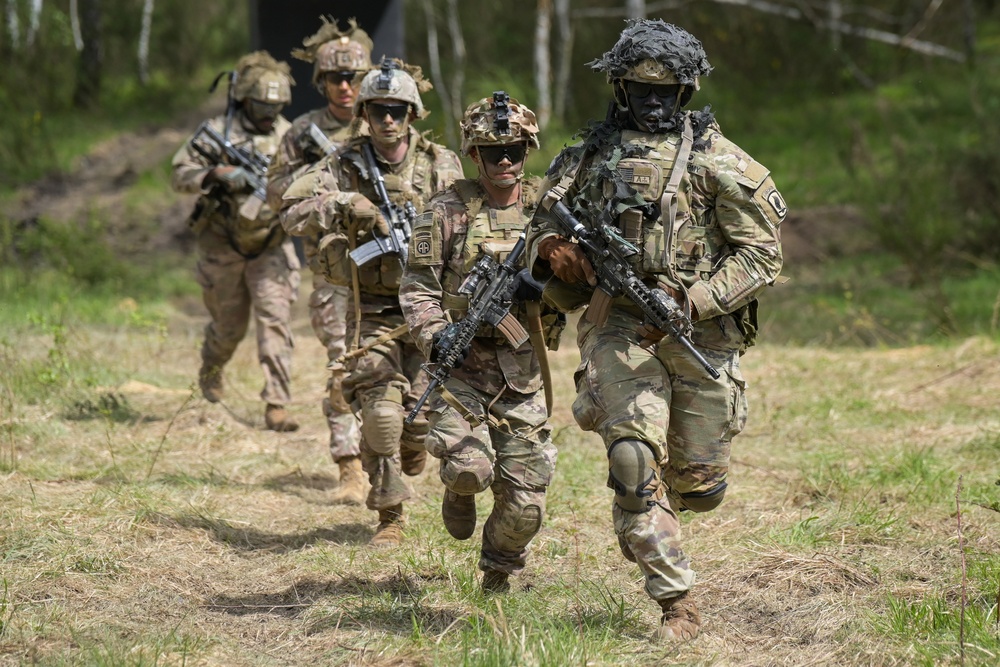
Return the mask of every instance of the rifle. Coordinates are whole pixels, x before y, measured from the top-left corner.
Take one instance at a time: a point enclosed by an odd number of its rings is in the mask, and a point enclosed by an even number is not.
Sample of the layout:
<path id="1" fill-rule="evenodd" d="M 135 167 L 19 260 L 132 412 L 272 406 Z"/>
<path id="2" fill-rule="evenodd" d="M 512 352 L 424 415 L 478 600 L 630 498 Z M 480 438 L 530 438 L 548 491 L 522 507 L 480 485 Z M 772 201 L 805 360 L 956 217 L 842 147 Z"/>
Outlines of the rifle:
<path id="1" fill-rule="evenodd" d="M 406 265 L 409 241 L 411 234 L 412 224 L 416 217 L 417 211 L 411 202 L 407 202 L 402 208 L 391 201 L 385 188 L 384 179 L 378 165 L 371 143 L 365 142 L 361 147 L 361 153 L 368 176 L 378 195 L 378 207 L 389 227 L 389 235 L 384 237 L 376 232 L 372 240 L 351 251 L 349 255 L 359 268 L 369 261 L 386 254 L 396 254 L 401 264 Z"/>
<path id="2" fill-rule="evenodd" d="M 304 152 L 312 148 L 317 149 L 320 158 L 329 157 L 337 153 L 337 147 L 315 123 L 310 123 L 299 137 L 298 142 Z"/>
<path id="3" fill-rule="evenodd" d="M 705 370 L 712 379 L 718 379 L 721 375 L 694 347 L 690 339 L 692 323 L 676 300 L 663 290 L 650 288 L 633 271 L 627 259 L 639 253 L 639 249 L 621 236 L 616 229 L 606 224 L 597 230 L 591 230 L 576 219 L 566 205 L 557 198 L 557 192 L 543 199 L 543 208 L 552 212 L 557 220 L 571 237 L 575 237 L 584 253 L 593 266 L 598 278 L 598 284 L 589 306 L 587 318 L 598 325 L 606 323 L 612 299 L 623 295 L 640 308 L 648 322 L 680 343 Z"/>
<path id="4" fill-rule="evenodd" d="M 418 413 L 434 389 L 445 383 L 461 357 L 463 352 L 472 342 L 481 325 L 485 323 L 495 326 L 516 349 L 529 339 L 529 334 L 511 312 L 513 283 L 525 244 L 525 235 L 522 231 L 516 244 L 504 262 L 498 263 L 489 255 L 481 255 L 457 292 L 469 296 L 469 308 L 467 314 L 460 322 L 449 325 L 434 346 L 437 361 L 421 365 L 431 378 L 428 386 L 404 421 L 408 424 L 412 424 Z"/>
<path id="5" fill-rule="evenodd" d="M 240 215 L 250 220 L 256 219 L 266 199 L 266 174 L 270 159 L 251 148 L 248 152 L 232 144 L 226 136 L 220 134 L 206 121 L 201 124 L 190 141 L 191 147 L 208 160 L 218 165 L 224 161 L 230 165 L 242 167 L 249 173 L 248 181 L 252 189 L 251 195 L 240 208 Z M 204 147 L 203 143 L 208 143 L 216 148 L 214 152 Z"/>

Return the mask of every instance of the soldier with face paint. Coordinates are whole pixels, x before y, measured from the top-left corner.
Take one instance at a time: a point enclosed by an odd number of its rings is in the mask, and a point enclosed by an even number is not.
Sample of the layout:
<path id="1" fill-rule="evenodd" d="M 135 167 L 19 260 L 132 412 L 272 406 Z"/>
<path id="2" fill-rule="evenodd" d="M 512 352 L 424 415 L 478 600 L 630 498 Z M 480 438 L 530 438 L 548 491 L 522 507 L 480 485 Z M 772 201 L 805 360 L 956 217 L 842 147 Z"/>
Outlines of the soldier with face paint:
<path id="1" fill-rule="evenodd" d="M 335 146 L 350 139 L 357 88 L 354 78 L 370 69 L 371 38 L 351 19 L 347 31 L 341 31 L 336 21 L 323 17 L 321 28 L 313 35 L 303 40 L 303 48 L 292 51 L 293 57 L 313 63 L 313 83 L 327 100 L 327 106 L 307 112 L 295 119 L 285 135 L 269 172 L 268 199 L 274 210 L 280 210 L 282 196 L 294 179 L 325 156 L 310 133 L 310 126 L 315 125 Z M 325 279 L 319 261 L 318 247 L 320 236 L 302 236 L 305 255 L 312 272 L 313 290 L 309 299 L 309 311 L 313 330 L 326 349 L 331 372 L 321 407 L 330 431 L 329 449 L 339 468 L 340 483 L 332 498 L 334 502 L 359 504 L 364 501 L 365 483 L 360 458 L 358 421 L 344 399 L 341 385 L 345 366 L 335 361 L 346 352 L 346 321 L 350 291 L 347 286 L 332 284 Z"/>
<path id="2" fill-rule="evenodd" d="M 404 416 L 415 404 L 428 380 L 420 368 L 422 356 L 407 333 L 398 295 L 405 257 L 391 252 L 357 265 L 348 253 L 390 233 L 389 223 L 382 213 L 374 175 L 365 155 L 370 150 L 392 205 L 404 211 L 408 205 L 419 212 L 432 195 L 463 176 L 456 153 L 426 139 L 410 125 L 425 114 L 419 92 L 430 88 L 418 69 L 394 60 L 386 60 L 363 76 L 354 106 L 352 137 L 337 154 L 318 163 L 315 168 L 294 181 L 283 195 L 281 219 L 286 230 L 293 235 L 320 237 L 317 258 L 328 282 L 352 287 L 353 303 L 348 307 L 347 328 L 351 348 L 365 347 L 366 353 L 348 360 L 342 387 L 345 399 L 361 417 L 361 460 L 372 486 L 365 505 L 379 514 L 379 525 L 369 544 L 376 546 L 393 546 L 402 543 L 403 503 L 411 494 L 402 476 L 421 473 L 427 455 L 423 444 L 428 424 L 424 418 L 404 427 Z"/>
<path id="3" fill-rule="evenodd" d="M 177 192 L 202 194 L 189 222 L 197 238 L 199 257 L 197 275 L 211 319 L 205 331 L 199 382 L 204 397 L 211 402 L 221 401 L 224 391 L 222 370 L 247 332 L 251 314 L 255 320 L 259 360 L 265 376 L 265 386 L 261 396 L 266 403 L 265 420 L 267 428 L 277 431 L 294 431 L 299 427 L 284 408 L 290 400 L 290 373 L 293 342 L 290 325 L 291 305 L 297 299 L 300 266 L 291 242 L 278 222 L 276 212 L 265 204 L 252 219 L 244 216 L 244 206 L 251 196 L 251 175 L 244 166 L 220 163 L 219 147 L 195 135 L 178 150 L 172 161 L 172 185 Z M 289 124 L 279 112 L 291 99 L 290 67 L 262 51 L 242 57 L 235 68 L 235 86 L 231 92 L 238 107 L 231 116 L 223 114 L 208 121 L 208 126 L 247 154 L 255 153 L 265 160 L 272 159 Z"/>
<path id="4" fill-rule="evenodd" d="M 747 415 L 746 384 L 740 371 L 740 357 L 757 337 L 757 296 L 778 278 L 782 263 L 779 227 L 787 209 L 766 168 L 721 134 L 710 110 L 685 111 L 701 77 L 712 71 L 700 42 L 685 30 L 656 19 L 631 21 L 613 48 L 589 66 L 606 74 L 615 98 L 607 120 L 586 130 L 582 143 L 564 150 L 551 165 L 537 213 L 529 228 L 529 264 L 535 277 L 547 281 L 543 298 L 566 311 L 585 306 L 599 284 L 592 263 L 554 215 L 561 201 L 586 228 L 612 231 L 637 251 L 627 260 L 648 288 L 663 290 L 681 304 L 693 323 L 692 344 L 720 374 L 713 380 L 680 343 L 644 321 L 641 309 L 624 296 L 612 299 L 605 321 L 591 321 L 592 310 L 579 322 L 578 337 L 582 361 L 576 375 L 578 394 L 572 409 L 580 427 L 600 433 L 607 447 L 614 527 L 623 556 L 639 565 L 648 595 L 660 605 L 662 615 L 652 641 L 689 640 L 700 633 L 701 619 L 690 590 L 696 578 L 680 541 L 679 511 L 707 512 L 719 506 L 726 491 L 731 441 L 745 426 Z"/>
<path id="5" fill-rule="evenodd" d="M 460 367 L 453 371 L 442 392 L 433 395 L 430 405 L 427 450 L 440 460 L 440 477 L 446 488 L 441 513 L 447 531 L 458 540 L 470 539 L 477 525 L 475 495 L 489 488 L 495 497 L 492 511 L 483 528 L 480 567 L 484 572 L 482 588 L 489 593 L 509 590 L 508 577 L 524 569 L 530 541 L 541 527 L 545 506 L 545 493 L 554 472 L 557 451 L 551 442 L 542 379 L 537 347 L 555 349 L 564 321 L 556 312 L 540 309 L 540 287 L 524 269 L 515 277 L 512 311 L 528 332 L 535 329 L 540 336 L 515 348 L 495 327 L 481 326 Z M 415 224 L 399 301 L 418 346 L 433 363 L 437 339 L 467 315 L 468 299 L 459 288 L 482 256 L 489 255 L 499 264 L 511 251 L 532 214 L 537 184 L 521 180 L 528 148 L 539 148 L 535 113 L 501 91 L 468 107 L 462 122 L 463 150 L 478 165 L 479 179 L 458 181 L 434 197 Z"/>

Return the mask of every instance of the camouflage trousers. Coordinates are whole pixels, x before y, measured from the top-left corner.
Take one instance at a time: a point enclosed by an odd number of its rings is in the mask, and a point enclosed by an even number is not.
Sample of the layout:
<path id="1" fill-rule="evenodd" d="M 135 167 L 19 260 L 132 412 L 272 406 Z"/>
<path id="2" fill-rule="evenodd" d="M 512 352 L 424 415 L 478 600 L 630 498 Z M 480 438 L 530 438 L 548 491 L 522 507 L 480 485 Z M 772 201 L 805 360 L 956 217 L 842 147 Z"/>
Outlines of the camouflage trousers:
<path id="1" fill-rule="evenodd" d="M 403 423 L 404 418 L 414 406 L 428 384 L 428 378 L 421 368 L 423 356 L 408 334 L 374 347 L 368 354 L 349 361 L 342 386 L 345 399 L 362 418 L 360 449 L 362 464 L 372 486 L 366 502 L 368 509 L 388 509 L 408 499 L 412 494 L 402 475 L 400 448 L 422 451 L 427 430 L 426 409 L 410 426 Z M 400 309 L 389 309 L 381 312 L 364 313 L 360 325 L 360 346 L 403 324 L 404 320 Z M 368 418 L 370 409 L 384 408 L 389 404 L 394 406 L 391 416 L 382 412 L 378 419 Z M 354 329 L 358 324 L 352 311 L 348 318 L 348 340 L 353 339 Z"/>
<path id="2" fill-rule="evenodd" d="M 607 448 L 622 439 L 636 439 L 648 444 L 659 462 L 664 497 L 644 513 L 629 512 L 614 504 L 613 514 L 616 533 L 635 557 L 645 578 L 645 590 L 655 600 L 667 599 L 691 588 L 695 575 L 680 545 L 680 526 L 676 512 L 685 507 L 683 496 L 721 489 L 728 473 L 731 439 L 744 428 L 747 417 L 746 386 L 741 374 L 737 349 L 698 349 L 720 373 L 720 379 L 712 381 L 681 345 L 668 338 L 648 351 L 634 343 L 637 322 L 615 322 L 599 327 L 581 320 L 578 339 L 583 361 L 576 376 L 578 394 L 573 406 L 574 417 L 582 429 L 599 432 Z"/>
<path id="3" fill-rule="evenodd" d="M 328 361 L 332 362 L 346 352 L 346 320 L 351 291 L 348 287 L 335 286 L 328 283 L 319 275 L 313 275 L 313 289 L 309 301 L 309 309 L 311 322 L 314 332 L 327 351 Z M 360 452 L 359 445 L 360 434 L 356 417 L 352 412 L 342 412 L 331 403 L 329 395 L 334 381 L 332 375 L 328 380 L 327 393 L 322 402 L 322 409 L 330 431 L 329 447 L 333 460 L 338 461 L 349 456 L 358 456 Z"/>
<path id="4" fill-rule="evenodd" d="M 299 263 L 290 240 L 280 245 L 269 249 L 253 259 L 247 259 L 230 248 L 221 246 L 200 250 L 196 273 L 211 320 L 206 327 L 201 355 L 204 366 L 222 368 L 232 357 L 239 343 L 246 335 L 252 314 L 255 324 L 259 362 L 264 374 L 265 382 L 261 397 L 266 403 L 283 406 L 290 402 L 290 379 L 293 339 L 290 326 L 291 306 L 297 298 L 300 281 Z"/>
<path id="5" fill-rule="evenodd" d="M 473 426 L 437 392 L 432 396 L 428 418 L 430 426 L 426 441 L 428 453 L 440 459 L 440 477 L 446 488 L 461 494 L 479 493 L 490 487 L 494 497 L 493 509 L 483 528 L 480 569 L 516 574 L 524 568 L 530 542 L 540 529 L 545 511 L 546 490 L 554 474 L 557 452 L 551 441 L 543 392 L 525 395 L 506 390 L 494 403 L 494 396 L 475 389 L 457 379 L 449 379 L 445 388 L 474 415 L 482 419 L 487 412 L 501 423 Z"/>

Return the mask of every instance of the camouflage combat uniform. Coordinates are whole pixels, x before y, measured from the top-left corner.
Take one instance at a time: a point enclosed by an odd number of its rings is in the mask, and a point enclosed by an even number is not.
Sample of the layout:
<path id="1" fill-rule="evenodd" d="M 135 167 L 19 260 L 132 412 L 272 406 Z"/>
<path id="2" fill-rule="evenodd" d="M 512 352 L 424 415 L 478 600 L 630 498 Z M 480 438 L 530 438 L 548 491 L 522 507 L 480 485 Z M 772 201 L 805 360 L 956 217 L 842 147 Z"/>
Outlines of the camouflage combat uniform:
<path id="1" fill-rule="evenodd" d="M 202 354 L 203 368 L 221 368 L 229 361 L 246 332 L 252 314 L 256 324 L 258 357 L 266 380 L 261 398 L 270 405 L 284 406 L 290 402 L 290 380 L 293 339 L 290 324 L 291 307 L 298 295 L 300 265 L 291 241 L 279 224 L 276 212 L 265 203 L 255 221 L 240 216 L 239 209 L 250 195 L 244 193 L 230 194 L 217 185 L 205 189 L 205 178 L 216 165 L 192 148 L 189 139 L 176 153 L 172 162 L 172 184 L 175 191 L 201 194 L 190 222 L 197 239 L 198 254 L 197 276 L 211 320 L 206 328 Z M 279 142 L 289 127 L 289 122 L 279 115 L 270 133 L 258 135 L 240 111 L 234 117 L 229 137 L 236 147 L 251 147 L 270 159 L 277 152 Z M 211 126 L 222 135 L 225 125 L 225 115 L 210 120 Z"/>
<path id="2" fill-rule="evenodd" d="M 538 359 L 530 341 L 515 349 L 494 327 L 483 327 L 475 338 L 467 359 L 452 374 L 444 387 L 480 420 L 488 413 L 494 420 L 474 427 L 437 391 L 429 401 L 429 432 L 426 440 L 428 452 L 440 459 L 440 476 L 446 488 L 461 495 L 475 494 L 491 488 L 495 505 L 483 529 L 480 569 L 516 574 L 524 567 L 529 543 L 541 526 L 545 508 L 545 491 L 553 476 L 557 451 L 551 442 Z M 535 188 L 523 187 L 519 204 L 502 210 L 483 205 L 486 193 L 476 180 L 461 180 L 432 200 L 415 225 L 408 262 L 400 291 L 400 302 L 418 346 L 429 358 L 434 333 L 465 316 L 469 298 L 458 294 L 459 287 L 480 255 L 489 251 L 497 262 L 503 261 L 531 216 Z M 515 305 L 521 325 L 529 328 L 524 304 Z M 561 329 L 549 326 L 546 338 L 554 347 Z M 545 318 L 548 325 L 554 324 L 555 316 Z"/>
<path id="3" fill-rule="evenodd" d="M 576 374 L 578 395 L 572 409 L 580 428 L 599 432 L 609 450 L 624 439 L 644 442 L 653 450 L 663 483 L 646 512 L 627 512 L 616 502 L 613 506 L 614 525 L 624 555 L 640 564 L 648 594 L 661 603 L 689 591 L 695 576 L 680 545 L 679 510 L 707 511 L 721 502 L 729 467 L 731 439 L 744 428 L 747 417 L 746 385 L 740 370 L 740 357 L 756 332 L 756 296 L 778 276 L 782 262 L 779 227 L 786 208 L 765 167 L 723 136 L 709 113 L 681 111 L 671 131 L 653 134 L 624 129 L 612 119 L 592 128 L 582 144 L 563 150 L 546 176 L 551 187 L 570 174 L 563 200 L 586 227 L 600 221 L 615 225 L 623 236 L 640 248 L 632 267 L 649 286 L 668 285 L 683 291 L 698 314 L 692 338 L 695 346 L 722 375 L 713 381 L 676 340 L 665 338 L 650 350 L 639 346 L 635 334 L 644 320 L 639 310 L 623 297 L 614 300 L 607 323 L 600 327 L 582 318 L 577 332 L 582 362 Z M 549 264 L 538 256 L 539 244 L 551 235 L 567 236 L 551 214 L 540 209 L 529 229 L 529 263 L 536 278 L 551 278 Z M 585 305 L 593 290 L 581 284 L 569 286 L 553 277 L 544 296 L 568 309 Z M 681 157 L 674 196 L 669 185 L 680 153 Z M 683 139 L 684 129 L 689 127 L 693 141 Z"/>
<path id="4" fill-rule="evenodd" d="M 349 361 L 343 384 L 344 397 L 362 416 L 361 460 L 373 486 L 366 502 L 368 508 L 378 510 L 396 506 L 411 495 L 401 475 L 400 447 L 423 451 L 427 425 L 424 419 L 404 428 L 400 442 L 387 442 L 371 437 L 367 431 L 378 428 L 364 417 L 366 407 L 385 400 L 400 406 L 399 420 L 402 424 L 402 409 L 410 410 L 428 382 L 420 369 L 422 356 L 408 334 L 377 346 L 368 354 Z M 348 142 L 337 156 L 319 163 L 316 169 L 296 180 L 285 193 L 281 219 L 289 234 L 322 238 L 318 255 L 326 279 L 341 285 L 352 285 L 351 261 L 347 256 L 348 247 L 359 247 L 374 237 L 371 229 L 356 234 L 348 217 L 349 202 L 358 192 L 373 202 L 379 201 L 372 184 L 362 175 L 359 150 L 369 138 L 363 135 Z M 409 128 L 409 148 L 403 161 L 395 165 L 380 164 L 390 198 L 401 205 L 409 200 L 420 211 L 429 197 L 462 176 L 461 164 L 453 152 L 424 138 L 418 131 Z M 402 268 L 395 254 L 379 257 L 357 269 L 361 322 L 357 317 L 352 303 L 348 305 L 347 332 L 349 341 L 359 334 L 361 346 L 404 323 L 398 297 Z"/>
<path id="5" fill-rule="evenodd" d="M 350 138 L 350 123 L 343 123 L 332 115 L 328 107 L 310 111 L 296 118 L 282 140 L 273 164 L 269 170 L 268 194 L 271 206 L 276 210 L 280 210 L 282 195 L 299 174 L 304 173 L 306 167 L 318 161 L 322 156 L 308 153 L 301 139 L 310 124 L 315 124 L 335 145 Z M 347 286 L 330 284 L 325 278 L 317 259 L 319 236 L 301 236 L 306 258 L 312 273 L 312 291 L 309 298 L 309 312 L 313 330 L 327 352 L 328 361 L 332 363 L 346 352 L 346 320 L 351 290 Z M 323 399 L 322 409 L 330 430 L 330 451 L 334 461 L 359 455 L 359 430 L 356 417 L 337 401 L 331 402 L 329 394 L 332 388 L 336 393 L 338 387 L 328 387 L 328 395 Z M 342 369 L 332 368 L 334 372 L 342 375 Z M 336 381 L 331 376 L 328 383 Z"/>

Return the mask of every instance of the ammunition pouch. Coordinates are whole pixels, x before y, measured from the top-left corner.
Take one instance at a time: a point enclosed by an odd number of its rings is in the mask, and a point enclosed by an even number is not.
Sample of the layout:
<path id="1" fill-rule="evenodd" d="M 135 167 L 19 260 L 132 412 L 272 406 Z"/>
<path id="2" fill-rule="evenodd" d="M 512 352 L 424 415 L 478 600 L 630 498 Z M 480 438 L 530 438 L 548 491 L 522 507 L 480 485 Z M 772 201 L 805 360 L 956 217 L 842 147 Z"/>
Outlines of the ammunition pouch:
<path id="1" fill-rule="evenodd" d="M 754 299 L 746 305 L 734 312 L 732 314 L 738 328 L 743 336 L 743 344 L 741 348 L 741 353 L 755 344 L 758 336 L 759 325 L 758 322 L 758 311 L 759 303 L 757 299 Z"/>
<path id="2" fill-rule="evenodd" d="M 343 232 L 332 232 L 322 237 L 319 242 L 315 259 L 321 273 L 329 283 L 341 286 L 350 286 L 352 273 L 349 255 L 349 243 L 348 238 Z"/>

